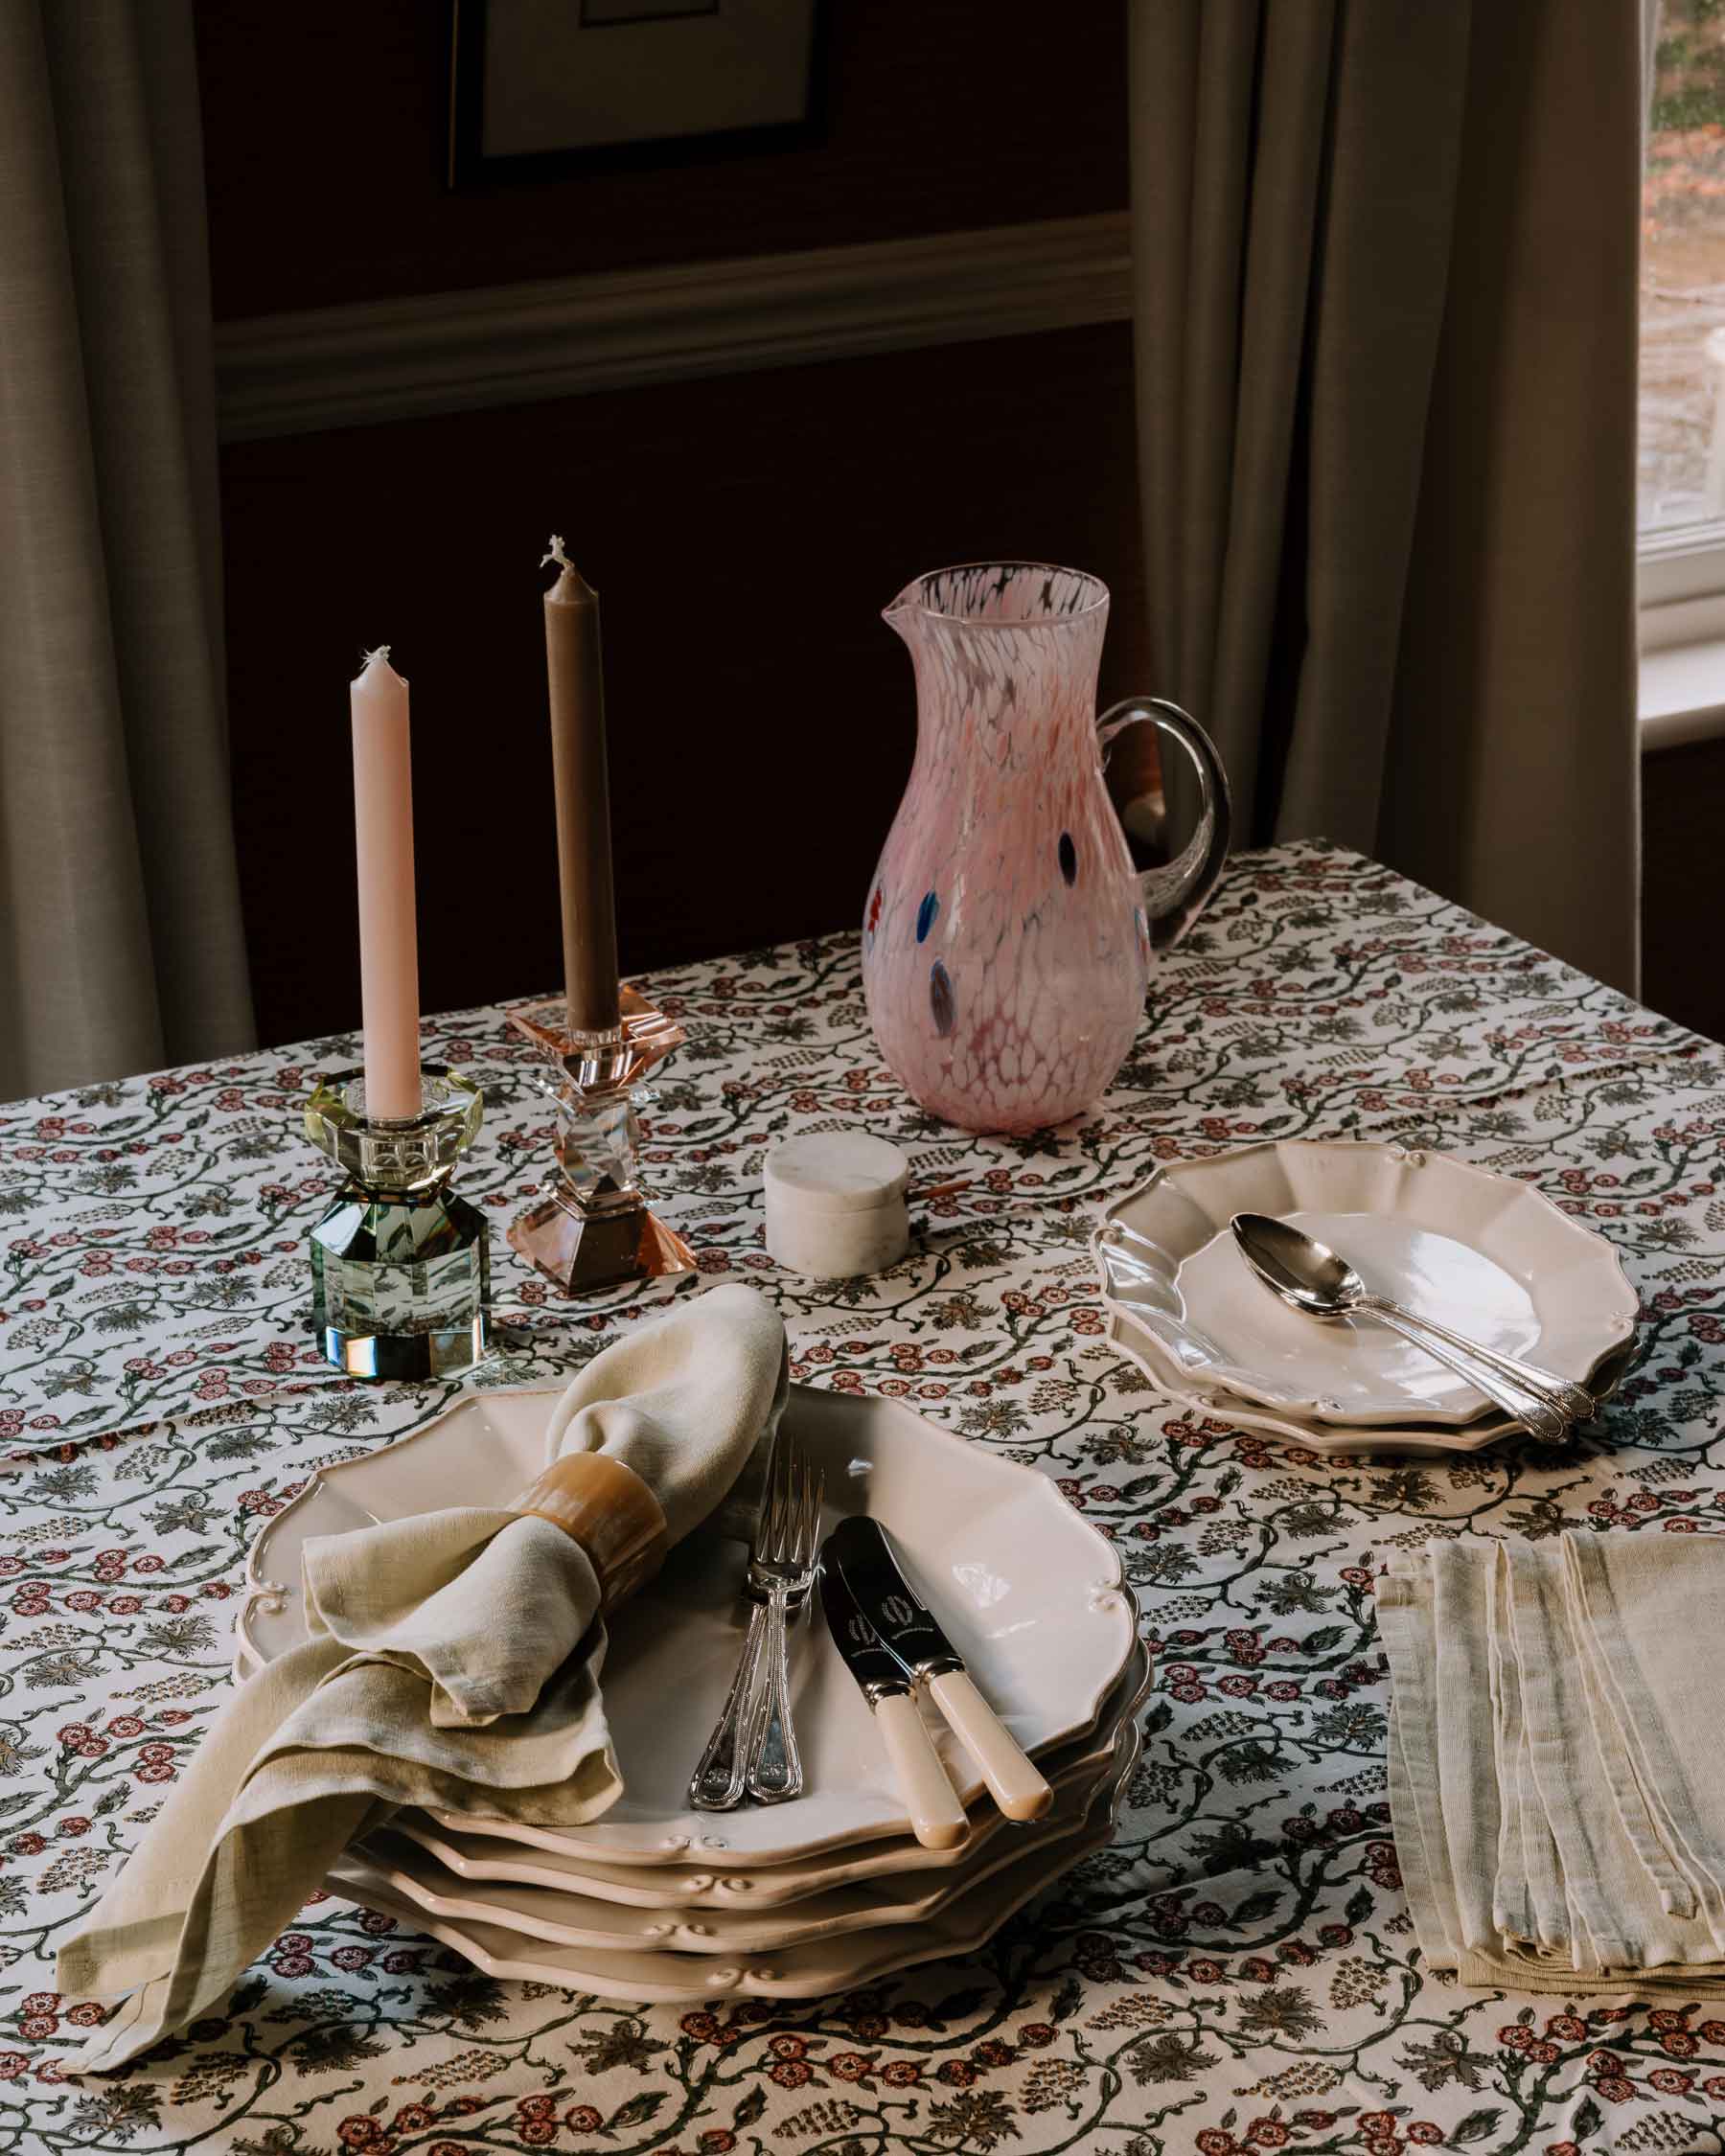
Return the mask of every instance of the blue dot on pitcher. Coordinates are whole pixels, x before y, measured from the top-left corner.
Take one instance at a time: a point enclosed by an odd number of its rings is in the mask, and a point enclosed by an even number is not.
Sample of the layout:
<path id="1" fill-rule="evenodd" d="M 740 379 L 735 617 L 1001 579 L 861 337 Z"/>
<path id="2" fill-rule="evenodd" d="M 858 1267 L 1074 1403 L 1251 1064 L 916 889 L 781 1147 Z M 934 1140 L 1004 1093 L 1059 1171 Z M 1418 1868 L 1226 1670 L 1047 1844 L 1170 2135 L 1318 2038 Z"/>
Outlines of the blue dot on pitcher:
<path id="1" fill-rule="evenodd" d="M 918 910 L 916 929 L 916 939 L 919 944 L 925 941 L 939 912 L 939 900 L 936 892 L 932 889 L 924 896 Z"/>
<path id="2" fill-rule="evenodd" d="M 1077 873 L 1077 860 L 1074 842 L 1070 832 L 1062 832 L 1058 846 L 1058 856 L 1061 872 L 1069 887 L 1074 885 Z"/>
<path id="3" fill-rule="evenodd" d="M 943 963 L 937 959 L 931 968 L 930 986 L 930 1003 L 936 1033 L 943 1038 L 952 1034 L 955 1021 L 955 996 L 950 976 Z"/>

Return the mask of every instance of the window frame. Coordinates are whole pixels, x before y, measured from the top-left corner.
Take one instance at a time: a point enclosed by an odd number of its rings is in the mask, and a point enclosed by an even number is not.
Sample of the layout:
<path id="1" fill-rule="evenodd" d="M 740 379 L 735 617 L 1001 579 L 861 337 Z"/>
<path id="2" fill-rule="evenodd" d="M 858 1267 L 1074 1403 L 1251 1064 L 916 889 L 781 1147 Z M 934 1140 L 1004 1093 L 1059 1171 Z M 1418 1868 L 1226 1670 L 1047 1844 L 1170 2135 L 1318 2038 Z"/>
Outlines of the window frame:
<path id="1" fill-rule="evenodd" d="M 1677 645 L 1725 638 L 1725 519 L 1650 532 L 1638 537 L 1638 606 L 1643 652 L 1664 650 Z"/>

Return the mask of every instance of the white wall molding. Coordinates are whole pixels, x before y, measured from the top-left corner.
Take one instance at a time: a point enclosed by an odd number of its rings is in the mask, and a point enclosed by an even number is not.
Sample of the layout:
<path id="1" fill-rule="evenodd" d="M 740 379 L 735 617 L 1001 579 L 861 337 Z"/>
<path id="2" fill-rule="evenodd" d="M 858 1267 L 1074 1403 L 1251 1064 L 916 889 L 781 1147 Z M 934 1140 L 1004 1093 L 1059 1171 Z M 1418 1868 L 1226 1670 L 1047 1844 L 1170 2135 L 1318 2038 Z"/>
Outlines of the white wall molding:
<path id="1" fill-rule="evenodd" d="M 215 336 L 219 428 L 225 441 L 282 435 L 1124 319 L 1131 315 L 1129 218 L 1121 213 L 787 254 L 515 285 L 243 319 L 219 326 Z"/>

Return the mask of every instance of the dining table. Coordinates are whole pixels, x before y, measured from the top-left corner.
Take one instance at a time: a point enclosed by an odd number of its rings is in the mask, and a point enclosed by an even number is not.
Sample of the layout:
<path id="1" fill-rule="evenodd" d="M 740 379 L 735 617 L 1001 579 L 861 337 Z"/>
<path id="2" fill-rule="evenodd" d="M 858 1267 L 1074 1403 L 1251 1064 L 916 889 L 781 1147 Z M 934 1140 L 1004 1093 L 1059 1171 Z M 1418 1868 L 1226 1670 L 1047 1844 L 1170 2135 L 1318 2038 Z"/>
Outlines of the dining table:
<path id="1" fill-rule="evenodd" d="M 1398 1869 L 1384 1766 L 1389 1683 L 1373 1613 L 1379 1569 L 1438 1538 L 1725 1532 L 1725 1051 L 1355 852 L 1308 840 L 1238 856 L 1198 927 L 1154 964 L 1141 1029 L 1111 1089 L 1088 1114 L 1028 1136 L 971 1135 L 919 1112 L 886 1067 L 868 1025 L 853 931 L 661 971 L 640 985 L 687 1033 L 644 1104 L 644 1165 L 657 1211 L 694 1250 L 700 1273 L 569 1299 L 515 1256 L 503 1230 L 547 1181 L 552 1130 L 535 1050 L 494 1006 L 425 1021 L 426 1051 L 483 1085 L 485 1121 L 456 1183 L 491 1219 L 495 1351 L 460 1381 L 373 1384 L 332 1369 L 310 1335 L 308 1237 L 334 1187 L 300 1121 L 315 1073 L 354 1059 L 347 1036 L 93 1085 L 0 1108 L 0 2151 L 229 2150 L 248 2156 L 446 2156 L 525 2147 L 637 2152 L 1161 2152 L 1718 2149 L 1725 2125 L 1725 2017 L 1681 2000 L 1471 1993 L 1423 1966 Z M 114 2076 L 78 2076 L 70 2055 L 104 2007 L 55 1991 L 55 1952 L 118 1870 L 233 1689 L 232 1639 L 251 1539 L 327 1466 L 389 1444 L 474 1388 L 546 1384 L 671 1300 L 723 1277 L 753 1283 L 783 1312 L 796 1381 L 899 1399 L 937 1425 L 1047 1476 L 1118 1550 L 1157 1659 L 1142 1752 L 1113 1839 L 973 1952 L 821 1999 L 644 2007 L 484 1974 L 404 1921 L 318 1892 L 214 2013 Z M 1641 1300 L 1640 1358 L 1599 1418 L 1562 1442 L 1440 1457 L 1331 1457 L 1168 1404 L 1110 1339 L 1089 1241 L 1102 1212 L 1165 1161 L 1300 1136 L 1366 1139 L 1442 1151 L 1530 1182 L 1617 1248 Z M 912 1165 L 910 1254 L 880 1275 L 820 1282 L 781 1271 L 763 1248 L 763 1156 L 781 1137 L 842 1127 L 889 1137 Z"/>

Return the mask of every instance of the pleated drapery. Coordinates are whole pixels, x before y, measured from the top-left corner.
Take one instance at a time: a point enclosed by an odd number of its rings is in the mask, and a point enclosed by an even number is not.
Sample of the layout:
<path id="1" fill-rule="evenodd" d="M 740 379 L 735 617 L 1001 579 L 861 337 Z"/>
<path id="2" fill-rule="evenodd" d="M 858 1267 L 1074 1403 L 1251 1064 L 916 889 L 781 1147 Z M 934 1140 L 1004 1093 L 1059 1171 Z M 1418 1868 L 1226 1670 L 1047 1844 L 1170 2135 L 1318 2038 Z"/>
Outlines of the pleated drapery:
<path id="1" fill-rule="evenodd" d="M 1641 25 L 1633 0 L 1129 0 L 1140 477 L 1156 683 L 1211 725 L 1232 774 L 1241 824 L 1252 839 L 1325 835 L 1374 856 L 1618 986 L 1632 990 L 1637 973 L 1639 774 L 1635 714 L 1634 513 Z"/>
<path id="2" fill-rule="evenodd" d="M 12 1097 L 242 1048 L 253 1038 L 228 791 L 210 316 L 200 132 L 189 0 L 0 0 L 0 1097 Z"/>

